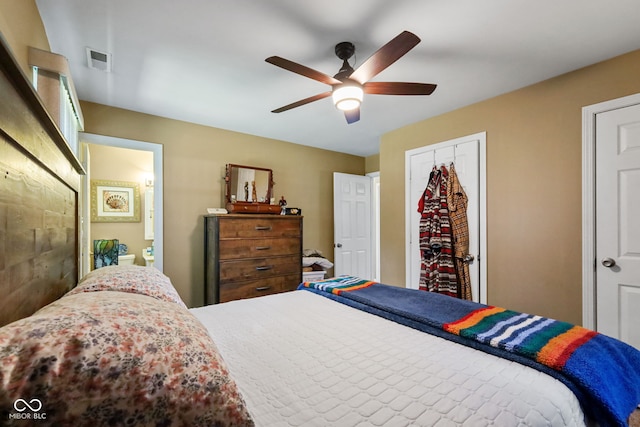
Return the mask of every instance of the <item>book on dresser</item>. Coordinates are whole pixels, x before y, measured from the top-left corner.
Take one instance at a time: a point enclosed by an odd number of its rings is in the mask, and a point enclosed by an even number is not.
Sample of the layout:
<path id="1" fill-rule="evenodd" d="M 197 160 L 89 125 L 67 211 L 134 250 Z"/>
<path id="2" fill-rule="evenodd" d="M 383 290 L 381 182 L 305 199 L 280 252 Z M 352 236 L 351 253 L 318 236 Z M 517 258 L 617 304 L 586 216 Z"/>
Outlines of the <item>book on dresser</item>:
<path id="1" fill-rule="evenodd" d="M 295 216 L 248 214 L 228 214 L 226 215 L 205 215 L 205 304 L 211 304 L 295 290 L 302 280 L 302 216 Z"/>

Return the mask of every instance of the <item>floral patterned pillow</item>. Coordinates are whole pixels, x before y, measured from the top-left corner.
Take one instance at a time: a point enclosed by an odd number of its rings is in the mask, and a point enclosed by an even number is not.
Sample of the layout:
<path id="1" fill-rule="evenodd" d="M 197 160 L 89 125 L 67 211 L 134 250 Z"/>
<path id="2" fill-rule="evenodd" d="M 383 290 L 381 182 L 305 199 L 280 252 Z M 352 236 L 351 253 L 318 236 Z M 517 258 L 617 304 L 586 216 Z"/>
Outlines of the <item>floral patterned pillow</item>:
<path id="1" fill-rule="evenodd" d="M 45 421 L 44 425 L 96 426 L 101 425 L 172 426 L 254 426 L 244 401 L 223 360 L 203 325 L 186 309 L 175 304 L 129 293 L 101 292 L 97 294 L 82 293 L 66 296 L 45 307 L 30 317 L 16 321 L 0 329 L 0 424 L 20 426 L 27 420 Z"/>
<path id="2" fill-rule="evenodd" d="M 70 291 L 67 295 L 71 295 L 83 292 L 105 291 L 117 291 L 141 294 L 153 297 L 158 299 L 176 303 L 186 308 L 186 306 L 175 289 L 168 277 L 155 268 L 132 265 L 114 265 L 100 268 L 92 271 L 81 280 L 77 287 Z"/>

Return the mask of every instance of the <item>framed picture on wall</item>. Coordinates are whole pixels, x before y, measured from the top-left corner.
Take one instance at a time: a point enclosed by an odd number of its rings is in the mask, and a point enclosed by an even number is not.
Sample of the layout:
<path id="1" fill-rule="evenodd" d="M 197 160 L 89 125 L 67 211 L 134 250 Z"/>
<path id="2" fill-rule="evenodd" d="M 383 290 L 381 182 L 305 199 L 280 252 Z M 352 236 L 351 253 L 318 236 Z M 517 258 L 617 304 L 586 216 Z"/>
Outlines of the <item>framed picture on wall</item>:
<path id="1" fill-rule="evenodd" d="M 91 180 L 91 222 L 140 222 L 140 199 L 139 184 L 135 182 L 107 181 L 98 180 Z"/>

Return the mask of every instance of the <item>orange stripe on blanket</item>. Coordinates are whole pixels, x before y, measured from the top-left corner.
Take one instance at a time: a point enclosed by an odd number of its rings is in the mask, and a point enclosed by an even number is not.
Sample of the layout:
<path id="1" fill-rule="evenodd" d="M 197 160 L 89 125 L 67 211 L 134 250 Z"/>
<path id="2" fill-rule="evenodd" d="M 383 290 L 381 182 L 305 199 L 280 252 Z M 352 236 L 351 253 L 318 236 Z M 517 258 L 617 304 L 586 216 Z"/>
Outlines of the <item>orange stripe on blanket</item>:
<path id="1" fill-rule="evenodd" d="M 460 319 L 454 322 L 444 324 L 443 328 L 445 331 L 459 335 L 461 330 L 475 325 L 485 318 L 492 315 L 505 311 L 506 309 L 499 307 L 491 306 L 474 311 Z"/>
<path id="2" fill-rule="evenodd" d="M 336 288 L 332 289 L 331 292 L 337 295 L 339 295 L 343 292 L 352 291 L 365 288 L 370 286 L 377 282 L 370 281 L 368 282 L 367 282 L 351 286 L 352 287 Z"/>
<path id="3" fill-rule="evenodd" d="M 583 344 L 590 340 L 597 332 L 579 326 L 575 326 L 567 331 L 551 339 L 538 353 L 536 357 L 537 361 L 545 365 L 558 370 L 562 369 L 569 358 L 574 351 Z"/>

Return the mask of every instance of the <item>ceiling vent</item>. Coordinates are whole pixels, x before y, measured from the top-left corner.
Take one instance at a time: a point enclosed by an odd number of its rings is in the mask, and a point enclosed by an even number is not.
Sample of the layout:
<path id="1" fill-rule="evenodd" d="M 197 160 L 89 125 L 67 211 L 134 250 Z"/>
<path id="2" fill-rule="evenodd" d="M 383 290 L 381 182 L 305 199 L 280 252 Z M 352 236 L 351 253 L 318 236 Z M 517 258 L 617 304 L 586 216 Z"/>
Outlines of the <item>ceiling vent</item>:
<path id="1" fill-rule="evenodd" d="M 112 66 L 112 56 L 110 53 L 102 52 L 87 47 L 86 50 L 87 60 L 87 64 L 89 68 L 98 70 L 106 72 L 111 72 Z"/>

